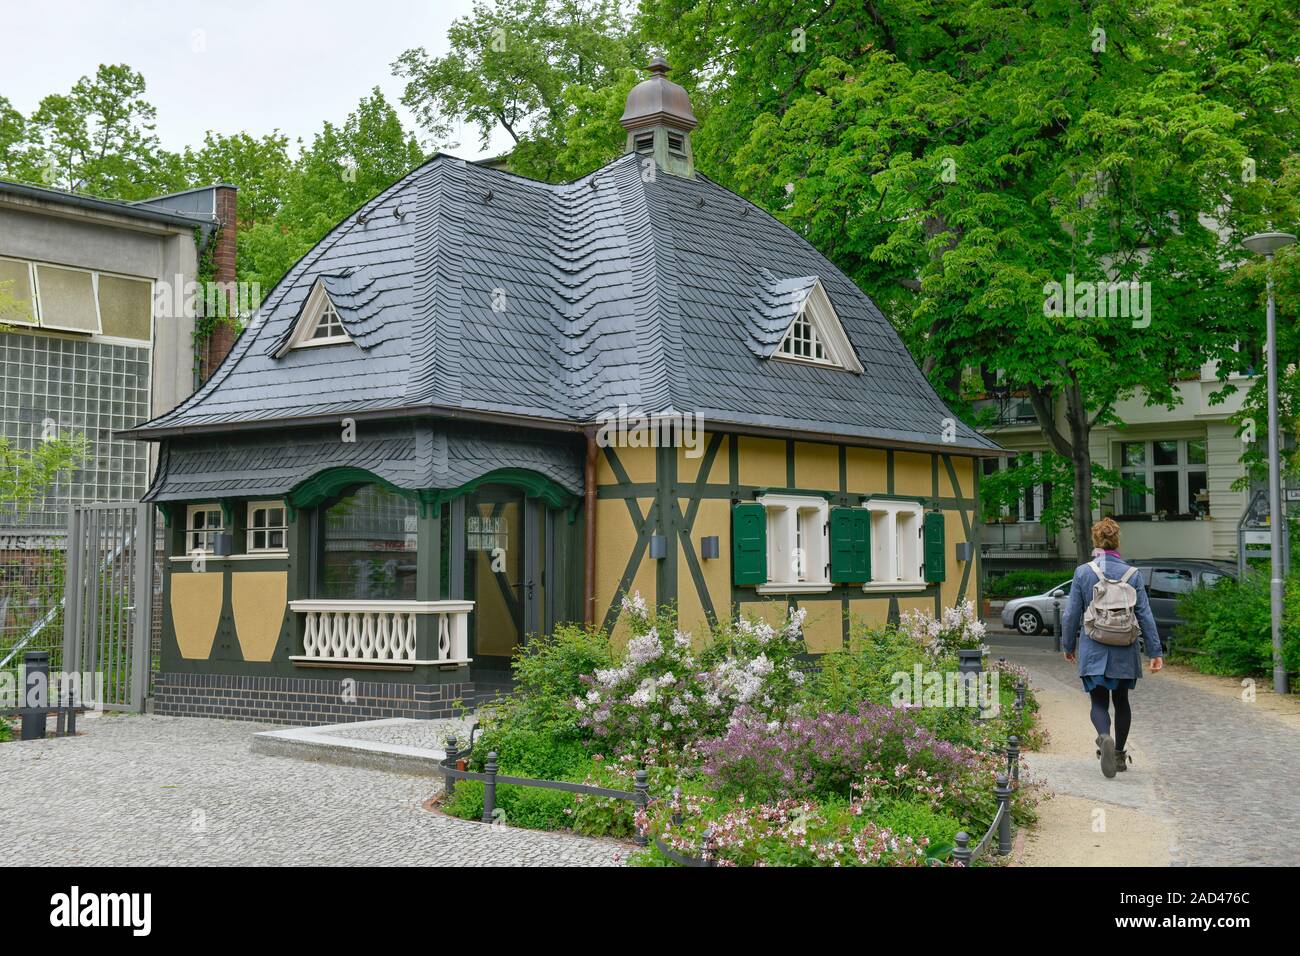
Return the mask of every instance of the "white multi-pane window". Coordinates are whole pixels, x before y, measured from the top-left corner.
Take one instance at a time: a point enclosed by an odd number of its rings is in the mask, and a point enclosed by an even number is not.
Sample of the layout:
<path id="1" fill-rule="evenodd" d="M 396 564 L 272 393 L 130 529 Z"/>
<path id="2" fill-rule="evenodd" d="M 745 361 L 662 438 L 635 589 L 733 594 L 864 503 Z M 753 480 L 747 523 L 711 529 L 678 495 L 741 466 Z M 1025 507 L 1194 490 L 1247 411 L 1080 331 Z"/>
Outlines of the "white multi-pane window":
<path id="1" fill-rule="evenodd" d="M 491 515 L 469 514 L 466 517 L 466 533 L 467 549 L 473 551 L 494 552 L 498 548 L 509 551 L 509 530 L 505 515 Z"/>
<path id="2" fill-rule="evenodd" d="M 816 328 L 805 313 L 800 315 L 795 321 L 781 344 L 780 352 L 785 355 L 820 362 L 827 362 L 825 349 Z"/>
<path id="3" fill-rule="evenodd" d="M 1045 504 L 1051 499 L 1051 483 L 1038 483 L 1025 486 L 1018 496 L 1014 511 L 1007 505 L 1001 506 L 1001 512 L 1004 517 L 1011 517 L 1020 522 L 1035 522 L 1040 521 Z M 987 477 L 995 475 L 1004 470 L 1013 470 L 1018 467 L 1041 463 L 1043 452 L 1024 452 L 1015 459 L 1001 458 L 983 460 L 983 474 Z"/>
<path id="4" fill-rule="evenodd" d="M 224 519 L 221 507 L 215 502 L 188 506 L 186 524 L 186 553 L 191 554 L 196 552 L 215 553 L 216 536 L 224 530 Z"/>
<path id="5" fill-rule="evenodd" d="M 310 337 L 311 341 L 329 340 L 347 338 L 346 331 L 334 305 L 326 297 L 322 310 L 321 315 L 314 331 Z"/>
<path id="6" fill-rule="evenodd" d="M 871 513 L 871 580 L 864 588 L 895 588 L 901 585 L 924 587 L 923 508 L 919 502 L 885 499 L 871 499 L 863 505 Z"/>
<path id="7" fill-rule="evenodd" d="M 287 515 L 283 502 L 278 501 L 249 502 L 247 516 L 247 528 L 246 549 L 248 553 L 257 552 L 282 551 L 286 549 Z"/>
<path id="8" fill-rule="evenodd" d="M 1148 488 L 1150 493 L 1125 488 L 1121 494 L 1120 513 L 1127 515 L 1144 514 L 1209 517 L 1209 505 L 1206 442 L 1204 438 L 1144 441 L 1126 441 L 1120 443 L 1120 470 L 1123 477 L 1135 480 Z"/>
<path id="9" fill-rule="evenodd" d="M 828 532 L 829 505 L 826 499 L 819 497 L 784 495 L 763 495 L 756 500 L 764 506 L 766 518 L 767 560 L 767 583 L 758 587 L 758 593 L 815 592 L 830 590 Z"/>

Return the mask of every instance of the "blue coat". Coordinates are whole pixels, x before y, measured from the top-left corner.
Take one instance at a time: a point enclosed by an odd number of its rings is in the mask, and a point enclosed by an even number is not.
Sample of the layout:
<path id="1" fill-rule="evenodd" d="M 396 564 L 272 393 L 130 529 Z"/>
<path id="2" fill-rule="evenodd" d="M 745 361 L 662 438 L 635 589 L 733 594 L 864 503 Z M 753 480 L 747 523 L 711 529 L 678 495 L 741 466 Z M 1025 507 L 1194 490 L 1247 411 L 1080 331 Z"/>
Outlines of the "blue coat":
<path id="1" fill-rule="evenodd" d="M 1082 565 L 1076 570 L 1062 621 L 1062 647 L 1067 652 L 1074 652 L 1078 646 L 1078 672 L 1081 677 L 1092 676 L 1126 679 L 1141 679 L 1142 671 L 1139 646 L 1144 646 L 1150 658 L 1163 657 L 1162 646 L 1151 609 L 1144 581 L 1140 571 L 1128 581 L 1136 590 L 1136 609 L 1141 635 L 1139 640 L 1126 647 L 1104 645 L 1091 640 L 1082 630 L 1083 614 L 1092 597 L 1093 589 L 1099 578 L 1089 565 Z M 1131 565 L 1111 553 L 1101 557 L 1107 576 L 1118 579 Z"/>

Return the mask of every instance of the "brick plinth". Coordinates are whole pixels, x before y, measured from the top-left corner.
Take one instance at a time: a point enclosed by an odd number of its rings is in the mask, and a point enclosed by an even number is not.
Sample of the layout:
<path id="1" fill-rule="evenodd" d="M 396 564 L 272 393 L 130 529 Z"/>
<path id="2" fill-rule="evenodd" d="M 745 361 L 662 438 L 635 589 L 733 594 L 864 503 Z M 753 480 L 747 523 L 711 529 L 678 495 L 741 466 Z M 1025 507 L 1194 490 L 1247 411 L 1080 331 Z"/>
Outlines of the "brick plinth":
<path id="1" fill-rule="evenodd" d="M 217 674 L 159 673 L 154 675 L 154 712 L 173 716 L 198 716 L 306 726 L 401 717 L 432 719 L 457 716 L 456 701 L 468 707 L 474 704 L 475 689 L 472 681 L 431 684 L 393 683 L 378 681 L 354 681 L 346 689 L 342 680 L 301 677 L 255 677 Z"/>

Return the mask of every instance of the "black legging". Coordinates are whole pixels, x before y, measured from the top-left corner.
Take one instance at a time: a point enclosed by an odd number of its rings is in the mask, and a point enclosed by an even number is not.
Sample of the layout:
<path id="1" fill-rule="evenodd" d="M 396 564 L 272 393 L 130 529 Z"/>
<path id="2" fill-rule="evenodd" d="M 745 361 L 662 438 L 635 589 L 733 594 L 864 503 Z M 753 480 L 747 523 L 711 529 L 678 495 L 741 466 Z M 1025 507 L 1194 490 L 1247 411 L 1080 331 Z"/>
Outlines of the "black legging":
<path id="1" fill-rule="evenodd" d="M 1129 734 L 1131 723 L 1131 713 L 1127 688 L 1119 688 L 1112 691 L 1104 687 L 1096 687 L 1090 691 L 1092 705 L 1090 714 L 1092 722 L 1099 735 L 1107 735 L 1110 731 L 1109 703 L 1113 698 L 1115 715 L 1115 744 L 1117 750 L 1123 750 Z"/>

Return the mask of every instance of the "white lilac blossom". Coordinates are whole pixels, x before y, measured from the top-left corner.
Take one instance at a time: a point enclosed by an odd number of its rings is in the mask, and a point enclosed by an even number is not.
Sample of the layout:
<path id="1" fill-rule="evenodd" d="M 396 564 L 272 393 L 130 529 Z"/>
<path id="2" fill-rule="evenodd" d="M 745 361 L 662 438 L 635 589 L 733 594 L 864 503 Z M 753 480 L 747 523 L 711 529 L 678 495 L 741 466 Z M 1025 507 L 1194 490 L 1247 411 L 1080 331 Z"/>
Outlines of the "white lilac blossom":
<path id="1" fill-rule="evenodd" d="M 627 656 L 628 662 L 635 666 L 642 666 L 660 657 L 665 650 L 656 632 L 652 630 L 646 634 L 632 638 L 627 644 Z"/>

